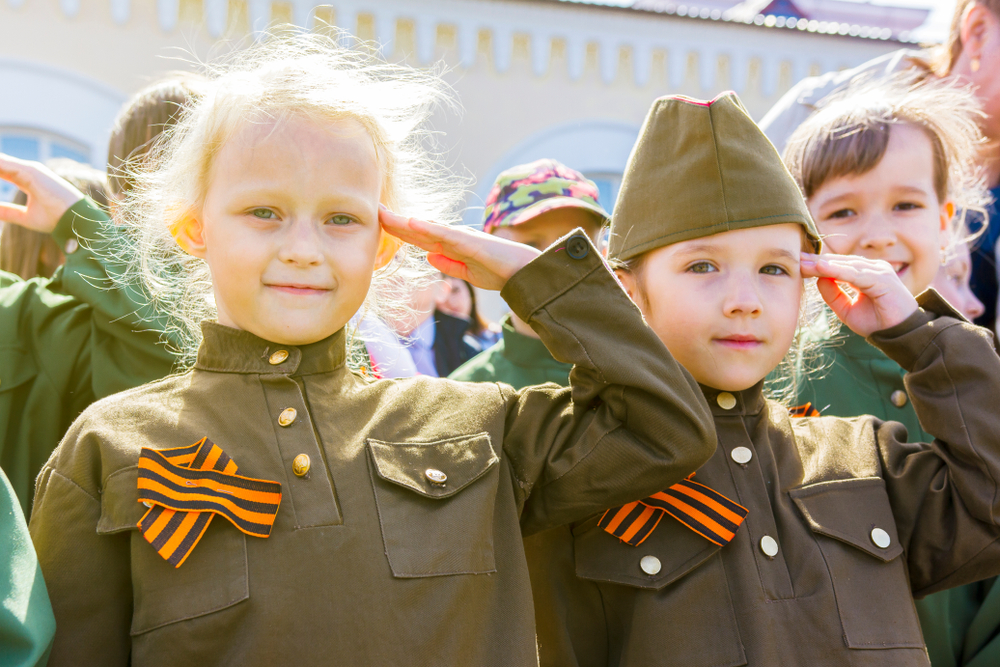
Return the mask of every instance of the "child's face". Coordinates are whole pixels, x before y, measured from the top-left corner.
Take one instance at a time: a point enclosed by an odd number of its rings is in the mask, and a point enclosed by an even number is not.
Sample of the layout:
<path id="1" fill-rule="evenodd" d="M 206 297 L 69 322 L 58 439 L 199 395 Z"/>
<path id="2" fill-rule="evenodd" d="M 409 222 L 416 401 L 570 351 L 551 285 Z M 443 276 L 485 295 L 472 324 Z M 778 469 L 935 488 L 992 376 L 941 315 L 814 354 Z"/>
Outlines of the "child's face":
<path id="1" fill-rule="evenodd" d="M 361 124 L 349 119 L 333 124 L 292 117 L 275 124 L 246 126 L 224 145 L 212 166 L 205 200 L 194 228 L 192 253 L 206 260 L 211 270 L 219 323 L 248 331 L 267 340 L 292 346 L 319 341 L 338 331 L 361 306 L 369 289 L 380 236 L 378 210 L 381 180 L 373 142 Z"/>
<path id="2" fill-rule="evenodd" d="M 638 275 L 619 272 L 623 284 L 644 313 L 646 320 L 677 360 L 702 384 L 722 390 L 739 391 L 755 385 L 778 365 L 789 349 L 797 327 L 802 289 L 802 280 L 799 267 L 803 241 L 802 226 L 790 223 L 727 232 L 661 247 L 647 254 Z"/>
<path id="3" fill-rule="evenodd" d="M 543 251 L 555 242 L 578 227 L 582 228 L 596 244 L 599 238 L 602 222 L 591 212 L 579 207 L 563 207 L 548 211 L 526 221 L 510 227 L 501 227 L 492 231 L 493 235 L 530 246 L 538 250 Z"/>
<path id="4" fill-rule="evenodd" d="M 945 265 L 941 266 L 934 280 L 932 285 L 945 299 L 968 319 L 973 320 L 984 312 L 984 305 L 972 291 L 970 286 L 971 270 L 971 258 L 968 248 L 965 244 L 961 244 L 956 253 Z"/>
<path id="5" fill-rule="evenodd" d="M 934 160 L 932 142 L 921 129 L 910 125 L 897 125 L 892 127 L 886 152 L 875 168 L 864 174 L 836 177 L 824 182 L 808 201 L 809 209 L 816 222 L 828 252 L 888 261 L 912 294 L 917 295 L 930 285 L 939 267 L 942 235 L 950 219 L 951 202 L 939 202 L 934 185 Z"/>

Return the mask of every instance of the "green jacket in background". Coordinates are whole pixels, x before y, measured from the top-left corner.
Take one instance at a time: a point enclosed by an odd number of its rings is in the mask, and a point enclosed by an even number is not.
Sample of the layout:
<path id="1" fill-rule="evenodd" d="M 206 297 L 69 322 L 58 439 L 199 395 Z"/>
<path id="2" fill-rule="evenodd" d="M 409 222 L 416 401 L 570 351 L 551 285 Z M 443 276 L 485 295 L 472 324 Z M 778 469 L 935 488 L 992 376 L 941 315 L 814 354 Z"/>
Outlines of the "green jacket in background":
<path id="1" fill-rule="evenodd" d="M 42 574 L 18 500 L 5 475 L 0 469 L 0 583 L 3 587 L 3 598 L 0 607 L 0 667 L 42 667 L 47 663 L 55 630 L 55 620 Z"/>
<path id="2" fill-rule="evenodd" d="M 903 382 L 905 371 L 887 356 L 845 327 L 847 336 L 842 346 L 834 344 L 824 352 L 828 355 L 827 368 L 801 387 L 795 405 L 810 403 L 825 416 L 853 417 L 870 414 L 885 420 L 901 422 L 907 427 L 910 441 L 931 442 L 934 438 L 922 429 Z M 981 667 L 1000 665 L 1000 587 L 994 585 L 996 577 L 983 581 L 929 595 L 915 602 L 932 667 Z"/>
<path id="3" fill-rule="evenodd" d="M 26 516 L 30 513 L 35 478 L 74 419 L 94 400 L 168 375 L 174 358 L 159 342 L 159 334 L 150 331 L 151 325 L 138 322 L 136 301 L 120 289 L 112 289 L 107 276 L 120 268 L 99 262 L 90 245 L 100 238 L 109 217 L 87 198 L 67 210 L 52 235 L 66 253 L 66 264 L 50 279 L 22 280 L 14 275 L 0 272 L 0 466 L 5 472 Z"/>
<path id="4" fill-rule="evenodd" d="M 502 336 L 498 343 L 472 358 L 449 375 L 449 379 L 468 382 L 502 382 L 510 385 L 515 389 L 552 382 L 562 386 L 568 386 L 572 365 L 555 360 L 542 341 L 516 332 L 508 314 L 501 322 Z"/>

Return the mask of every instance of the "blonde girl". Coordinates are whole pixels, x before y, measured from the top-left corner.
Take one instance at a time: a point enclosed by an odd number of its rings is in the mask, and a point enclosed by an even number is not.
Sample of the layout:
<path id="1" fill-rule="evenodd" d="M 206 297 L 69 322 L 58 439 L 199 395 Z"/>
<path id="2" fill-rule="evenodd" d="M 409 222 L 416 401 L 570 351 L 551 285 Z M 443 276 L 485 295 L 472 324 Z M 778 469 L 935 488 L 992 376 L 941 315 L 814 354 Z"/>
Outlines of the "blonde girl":
<path id="1" fill-rule="evenodd" d="M 153 304 L 171 316 L 173 340 L 194 364 L 188 372 L 98 402 L 79 418 L 40 475 L 30 528 L 58 622 L 50 665 L 290 664 L 529 665 L 536 661 L 534 622 L 521 536 L 681 479 L 707 458 L 715 447 L 710 415 L 694 380 L 673 361 L 582 234 L 570 235 L 545 253 L 483 234 L 391 213 L 449 218 L 456 197 L 449 178 L 426 152 L 424 122 L 444 86 L 436 77 L 338 47 L 332 38 L 293 32 L 270 37 L 211 70 L 206 90 L 162 146 L 156 169 L 139 177 L 127 208 L 135 270 Z M 418 253 L 395 238 L 425 248 L 430 265 L 482 288 L 497 289 L 560 359 L 576 363 L 571 389 L 469 385 L 428 378 L 371 381 L 347 368 L 345 323 L 368 301 L 379 299 L 382 279 Z"/>

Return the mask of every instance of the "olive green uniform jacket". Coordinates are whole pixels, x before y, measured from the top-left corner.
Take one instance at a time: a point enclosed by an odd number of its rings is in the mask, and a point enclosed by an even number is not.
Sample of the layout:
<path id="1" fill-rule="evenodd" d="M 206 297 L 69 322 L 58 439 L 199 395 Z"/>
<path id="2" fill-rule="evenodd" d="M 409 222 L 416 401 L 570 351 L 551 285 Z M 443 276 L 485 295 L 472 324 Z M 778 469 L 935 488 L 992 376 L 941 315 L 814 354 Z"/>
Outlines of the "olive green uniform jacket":
<path id="1" fill-rule="evenodd" d="M 933 438 L 922 427 L 904 386 L 905 371 L 894 361 L 856 334 L 846 330 L 846 337 L 826 349 L 827 360 L 821 374 L 804 382 L 798 394 L 796 404 L 801 405 L 809 402 L 825 416 L 851 417 L 870 414 L 884 420 L 900 422 L 906 426 L 909 440 L 928 442 Z M 929 595 L 915 602 L 932 665 L 936 667 L 981 667 L 1000 664 L 1000 587 L 994 586 L 996 578 Z"/>
<path id="2" fill-rule="evenodd" d="M 499 342 L 472 358 L 449 375 L 450 379 L 468 382 L 502 382 L 516 389 L 552 382 L 562 386 L 568 385 L 572 365 L 556 360 L 541 340 L 519 333 L 514 328 L 508 315 L 501 322 L 501 338 Z"/>
<path id="3" fill-rule="evenodd" d="M 990 332 L 964 322 L 932 291 L 919 299 L 923 308 L 896 327 L 875 334 L 869 339 L 908 372 L 905 385 L 922 421 L 939 438 L 929 443 L 909 443 L 904 426 L 872 417 L 792 419 L 782 405 L 763 399 L 761 384 L 735 395 L 735 406 L 716 390 L 704 388 L 713 412 L 719 440 L 717 452 L 694 478 L 750 510 L 732 542 L 721 549 L 667 515 L 640 546 L 628 546 L 596 526 L 600 514 L 572 526 L 572 561 L 565 563 L 597 599 L 595 606 L 564 610 L 577 634 L 539 636 L 539 644 L 564 649 L 555 665 L 590 665 L 714 667 L 725 665 L 894 666 L 929 665 L 912 597 L 979 580 L 1000 571 L 1000 421 L 995 398 L 1000 392 L 1000 365 Z M 764 537 L 775 539 L 777 550 L 770 558 L 761 546 Z"/>
<path id="4" fill-rule="evenodd" d="M 36 476 L 74 419 L 93 401 L 169 374 L 174 358 L 158 341 L 160 337 L 134 315 L 138 306 L 128 293 L 111 288 L 107 273 L 118 268 L 100 263 L 91 248 L 109 218 L 88 199 L 83 199 L 65 212 L 52 235 L 66 253 L 66 264 L 50 279 L 22 280 L 14 275 L 0 272 L 0 466 L 6 473 L 26 515 L 29 515 Z"/>
<path id="5" fill-rule="evenodd" d="M 195 370 L 96 403 L 78 419 L 40 476 L 30 527 L 59 624 L 50 665 L 403 665 L 530 665 L 536 662 L 535 627 L 522 535 L 571 521 L 683 477 L 707 460 L 716 447 L 711 415 L 697 384 L 672 358 L 582 234 L 540 256 L 509 280 L 503 295 L 514 311 L 538 332 L 556 357 L 575 364 L 569 390 L 551 386 L 517 392 L 505 385 L 460 383 L 434 378 L 369 381 L 344 368 L 344 333 L 304 347 L 278 346 L 241 331 L 207 323 Z M 243 476 L 280 482 L 283 496 L 270 537 L 247 537 L 221 516 L 213 521 L 186 561 L 177 570 L 161 558 L 135 528 L 145 508 L 137 502 L 137 461 L 142 447 L 161 449 L 187 446 L 207 436 L 233 458 Z M 305 453 L 312 461 L 308 477 L 293 475 L 293 460 Z M 428 482 L 428 469 L 448 475 L 442 487 Z M 298 417 L 280 426 L 277 418 L 291 406 Z"/>
<path id="6" fill-rule="evenodd" d="M 0 591 L 3 597 L 0 603 L 0 667 L 45 667 L 55 631 L 55 621 L 42 574 L 19 502 L 2 470 L 0 470 Z"/>

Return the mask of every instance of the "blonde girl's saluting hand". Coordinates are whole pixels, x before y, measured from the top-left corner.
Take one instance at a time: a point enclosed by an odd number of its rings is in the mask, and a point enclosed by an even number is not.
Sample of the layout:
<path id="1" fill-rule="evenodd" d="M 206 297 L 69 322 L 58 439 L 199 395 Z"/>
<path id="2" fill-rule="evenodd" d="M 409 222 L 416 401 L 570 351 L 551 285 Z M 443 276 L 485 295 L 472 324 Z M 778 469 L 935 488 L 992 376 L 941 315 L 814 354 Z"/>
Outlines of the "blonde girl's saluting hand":
<path id="1" fill-rule="evenodd" d="M 801 270 L 803 278 L 818 277 L 817 287 L 826 302 L 841 321 L 857 334 L 866 337 L 875 332 L 890 328 L 904 321 L 917 310 L 918 304 L 888 262 L 847 255 L 820 255 L 801 253 Z M 841 283 L 851 286 L 858 294 L 853 298 L 842 288 Z"/>

